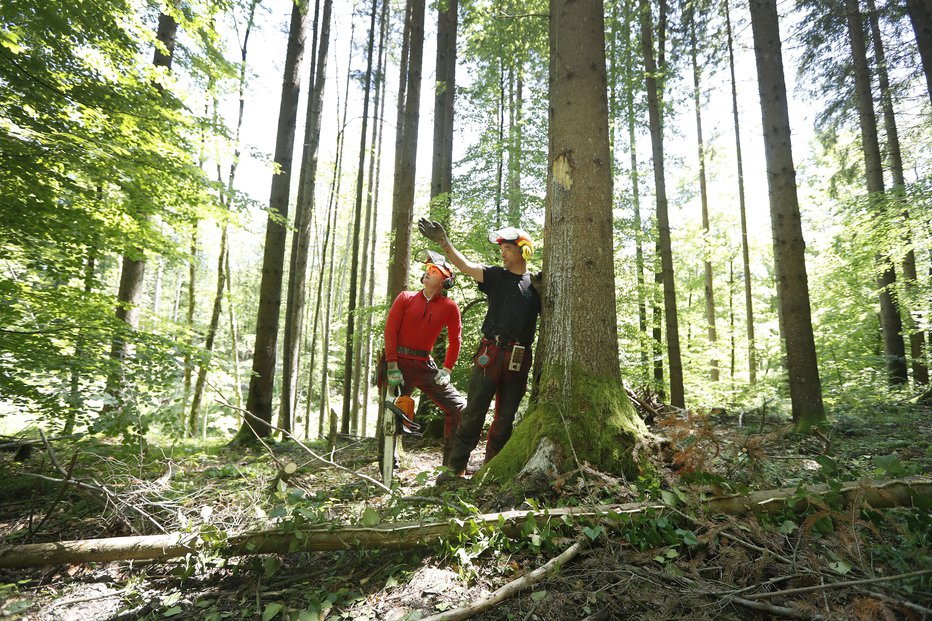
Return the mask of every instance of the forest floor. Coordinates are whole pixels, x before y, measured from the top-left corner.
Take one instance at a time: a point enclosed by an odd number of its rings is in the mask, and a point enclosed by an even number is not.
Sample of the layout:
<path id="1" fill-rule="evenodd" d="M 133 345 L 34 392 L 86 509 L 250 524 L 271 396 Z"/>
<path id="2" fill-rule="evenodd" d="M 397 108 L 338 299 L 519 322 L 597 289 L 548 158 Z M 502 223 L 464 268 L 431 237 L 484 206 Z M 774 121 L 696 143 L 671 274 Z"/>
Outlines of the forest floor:
<path id="1" fill-rule="evenodd" d="M 516 501 L 508 491 L 463 480 L 448 486 L 434 485 L 440 458 L 437 440 L 408 438 L 396 495 L 389 495 L 355 473 L 378 479 L 375 440 L 341 438 L 330 457 L 345 470 L 322 462 L 291 441 L 269 446 L 279 461 L 294 461 L 300 467 L 287 486 L 275 485 L 276 466 L 268 450 L 197 446 L 191 442 L 128 446 L 91 438 L 53 440 L 47 448 L 37 443 L 29 455 L 0 452 L 0 559 L 8 545 L 177 531 L 227 534 L 291 523 L 350 525 L 392 521 L 446 521 L 464 525 L 464 534 L 426 547 L 397 550 L 354 550 L 224 558 L 207 552 L 172 560 L 107 562 L 0 570 L 0 619 L 57 620 L 202 619 L 358 619 L 414 621 L 470 604 L 537 569 L 579 540 L 586 544 L 580 553 L 544 578 L 474 617 L 479 620 L 680 619 L 932 619 L 932 520 L 928 506 L 874 510 L 862 503 L 846 509 L 828 500 L 814 503 L 803 513 L 733 516 L 702 513 L 697 499 L 715 493 L 932 474 L 932 408 L 903 403 L 835 416 L 821 437 L 785 434 L 787 421 L 761 412 L 740 419 L 726 414 L 679 416 L 652 424 L 653 431 L 673 441 L 653 458 L 651 471 L 635 481 L 625 481 L 582 466 L 575 477 L 559 480 L 546 496 Z M 662 499 L 667 506 L 623 521 L 530 522 L 516 538 L 473 525 L 469 516 L 508 510 Z M 82 490 L 35 475 L 90 483 Z M 470 466 L 479 467 L 484 447 L 478 446 Z"/>

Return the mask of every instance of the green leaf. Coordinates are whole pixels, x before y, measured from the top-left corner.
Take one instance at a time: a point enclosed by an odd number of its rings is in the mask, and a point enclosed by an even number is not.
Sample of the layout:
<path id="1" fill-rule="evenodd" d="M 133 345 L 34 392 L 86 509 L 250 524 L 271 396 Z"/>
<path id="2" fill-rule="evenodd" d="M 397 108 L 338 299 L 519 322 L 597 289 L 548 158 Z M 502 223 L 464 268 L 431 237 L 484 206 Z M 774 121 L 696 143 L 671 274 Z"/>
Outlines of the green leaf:
<path id="1" fill-rule="evenodd" d="M 378 525 L 381 520 L 380 516 L 377 511 L 367 506 L 363 513 L 362 518 L 362 522 L 364 526 L 369 527 L 374 527 Z"/>
<path id="2" fill-rule="evenodd" d="M 270 602 L 266 606 L 262 616 L 262 621 L 269 621 L 279 614 L 283 608 L 283 604 L 275 602 Z"/>
<path id="3" fill-rule="evenodd" d="M 280 558 L 276 556 L 268 556 L 263 561 L 263 568 L 265 573 L 265 577 L 267 578 L 271 577 L 277 573 L 282 564 Z"/>
<path id="4" fill-rule="evenodd" d="M 667 490 L 661 490 L 661 494 L 663 503 L 668 506 L 672 507 L 676 506 L 677 502 L 677 497 L 674 493 Z"/>
<path id="5" fill-rule="evenodd" d="M 691 531 L 682 529 L 676 529 L 676 533 L 681 539 L 685 545 L 689 546 L 693 546 L 698 545 L 699 541 L 695 534 Z"/>
<path id="6" fill-rule="evenodd" d="M 778 532 L 782 534 L 787 535 L 799 529 L 796 523 L 790 520 L 785 520 L 777 529 Z"/>
<path id="7" fill-rule="evenodd" d="M 539 591 L 533 592 L 530 596 L 531 600 L 536 603 L 540 601 L 546 597 L 548 593 L 545 589 L 544 591 Z"/>
<path id="8" fill-rule="evenodd" d="M 183 609 L 179 606 L 175 606 L 168 609 L 163 612 L 163 617 L 171 617 L 179 614 Z"/>
<path id="9" fill-rule="evenodd" d="M 604 528 L 600 525 L 596 525 L 598 526 L 592 527 L 587 526 L 583 528 L 583 532 L 591 541 L 595 541 L 604 531 Z"/>
<path id="10" fill-rule="evenodd" d="M 298 615 L 298 621 L 320 621 L 320 616 L 319 612 L 307 610 L 301 611 Z"/>
<path id="11" fill-rule="evenodd" d="M 851 565 L 844 561 L 839 561 L 835 562 L 829 563 L 829 566 L 832 570 L 841 575 L 845 575 L 850 572 L 853 568 Z"/>

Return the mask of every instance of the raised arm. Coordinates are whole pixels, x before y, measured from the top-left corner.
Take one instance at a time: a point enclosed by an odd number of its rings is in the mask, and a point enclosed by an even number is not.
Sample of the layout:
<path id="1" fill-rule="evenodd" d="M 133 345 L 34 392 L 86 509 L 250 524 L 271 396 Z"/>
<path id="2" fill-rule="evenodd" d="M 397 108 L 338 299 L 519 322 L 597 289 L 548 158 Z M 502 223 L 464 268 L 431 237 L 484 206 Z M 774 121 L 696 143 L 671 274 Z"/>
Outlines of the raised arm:
<path id="1" fill-rule="evenodd" d="M 443 226 L 438 221 L 432 221 L 422 218 L 418 224 L 418 229 L 422 235 L 440 246 L 448 260 L 463 273 L 468 276 L 479 282 L 483 282 L 483 266 L 468 260 L 452 245 Z"/>

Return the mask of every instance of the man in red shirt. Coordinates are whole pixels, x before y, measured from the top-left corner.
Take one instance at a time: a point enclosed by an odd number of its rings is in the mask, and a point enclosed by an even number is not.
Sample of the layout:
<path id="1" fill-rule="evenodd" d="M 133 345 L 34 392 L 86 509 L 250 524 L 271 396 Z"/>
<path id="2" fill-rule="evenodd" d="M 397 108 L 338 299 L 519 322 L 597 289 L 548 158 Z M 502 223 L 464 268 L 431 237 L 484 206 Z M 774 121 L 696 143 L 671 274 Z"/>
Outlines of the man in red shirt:
<path id="1" fill-rule="evenodd" d="M 461 317 L 457 303 L 443 293 L 454 284 L 453 270 L 438 254 L 429 252 L 425 272 L 421 280 L 424 288 L 418 291 L 402 291 L 395 299 L 389 311 L 384 332 L 388 385 L 393 388 L 400 386 L 402 395 L 410 395 L 417 387 L 444 412 L 443 466 L 447 464 L 454 433 L 460 421 L 460 415 L 467 401 L 450 383 L 450 374 L 459 354 L 461 343 Z M 448 347 L 442 369 L 438 368 L 430 353 L 444 326 L 448 331 Z"/>

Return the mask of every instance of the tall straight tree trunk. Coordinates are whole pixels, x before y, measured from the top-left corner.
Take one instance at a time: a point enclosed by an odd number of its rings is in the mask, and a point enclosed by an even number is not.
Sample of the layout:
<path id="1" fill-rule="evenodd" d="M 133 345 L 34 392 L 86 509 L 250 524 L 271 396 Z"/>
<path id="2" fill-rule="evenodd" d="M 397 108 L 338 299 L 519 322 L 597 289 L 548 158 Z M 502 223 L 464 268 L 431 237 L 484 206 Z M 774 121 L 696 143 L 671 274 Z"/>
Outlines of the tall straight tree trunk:
<path id="1" fill-rule="evenodd" d="M 377 217 L 380 193 L 381 156 L 385 106 L 384 83 L 385 69 L 388 60 L 387 43 L 389 16 L 387 9 L 388 2 L 383 2 L 381 18 L 378 66 L 376 81 L 375 105 L 378 109 L 377 125 L 372 134 L 373 142 L 371 148 L 373 155 L 370 159 L 369 186 L 371 190 L 367 195 L 367 218 L 370 218 L 368 243 L 370 248 L 367 266 L 369 284 L 366 303 L 369 308 L 373 308 L 375 295 L 375 265 L 377 230 Z M 366 319 L 367 338 L 364 359 L 372 363 L 373 329 L 372 331 L 373 313 L 368 313 Z M 364 435 L 367 428 L 367 418 L 370 383 L 364 382 L 362 403 L 366 405 L 362 409 L 361 426 Z"/>
<path id="2" fill-rule="evenodd" d="M 406 289 L 411 255 L 411 225 L 413 218 L 413 211 L 421 78 L 424 34 L 425 0 L 408 0 L 408 20 L 405 25 L 404 40 L 409 49 L 408 65 L 403 68 L 399 79 L 405 83 L 404 100 L 399 93 L 399 114 L 400 150 L 396 155 L 395 166 L 391 231 L 393 235 L 389 255 L 387 298 L 391 302 L 401 291 Z"/>
<path id="3" fill-rule="evenodd" d="M 667 343 L 668 363 L 670 371 L 670 399 L 673 406 L 681 408 L 685 407 L 685 401 L 676 300 L 671 241 L 666 191 L 662 127 L 662 117 L 657 80 L 658 67 L 655 62 L 652 38 L 651 14 L 648 0 L 640 0 L 642 44 L 646 74 L 646 82 L 657 207 L 657 218 L 659 233 L 659 244 L 664 305 L 663 311 L 667 333 Z"/>
<path id="4" fill-rule="evenodd" d="M 704 291 L 706 315 L 706 324 L 708 339 L 713 352 L 710 361 L 710 377 L 713 382 L 719 381 L 719 361 L 715 352 L 717 345 L 716 322 L 713 280 L 713 272 L 711 260 L 710 224 L 706 172 L 706 155 L 702 129 L 700 78 L 697 56 L 697 49 L 695 27 L 695 14 L 691 9 L 689 17 L 690 52 L 693 74 L 693 89 L 697 134 L 698 159 L 699 163 L 699 178 L 703 235 L 704 275 Z"/>
<path id="5" fill-rule="evenodd" d="M 505 148 L 504 132 L 505 118 L 505 73 L 504 52 L 501 52 L 498 64 L 499 66 L 498 112 L 497 127 L 498 131 L 497 140 L 497 154 L 495 200 L 494 199 L 496 213 L 495 220 L 495 224 L 496 228 L 503 226 L 502 209 L 503 184 L 504 174 Z"/>
<path id="6" fill-rule="evenodd" d="M 862 20 L 857 0 L 845 0 L 847 25 L 855 75 L 855 91 L 864 157 L 866 186 L 872 211 L 885 212 L 885 194 L 882 163 L 871 89 L 871 78 L 868 65 L 865 39 Z M 893 294 L 896 278 L 892 261 L 879 252 L 877 258 L 880 274 L 878 282 L 880 305 L 881 328 L 883 337 L 885 364 L 889 383 L 894 386 L 908 381 L 904 339 L 902 335 L 902 321 Z"/>
<path id="7" fill-rule="evenodd" d="M 363 194 L 365 171 L 366 147 L 372 79 L 373 55 L 378 4 L 377 0 L 372 0 L 367 51 L 367 65 L 364 86 L 362 124 L 361 128 L 357 169 L 351 245 L 350 280 L 344 360 L 344 374 L 343 401 L 341 419 L 341 432 L 348 435 L 351 425 L 351 405 L 355 400 L 353 396 L 353 357 L 355 330 L 355 319 L 357 308 L 359 260 L 361 237 Z"/>
<path id="8" fill-rule="evenodd" d="M 635 237 L 635 261 L 637 292 L 638 321 L 639 331 L 645 338 L 641 339 L 640 351 L 642 366 L 646 369 L 648 365 L 649 353 L 646 343 L 647 328 L 646 285 L 644 275 L 644 257 L 643 248 L 644 234 L 640 206 L 639 177 L 637 154 L 636 125 L 634 64 L 631 59 L 636 52 L 636 46 L 632 43 L 633 33 L 632 17 L 638 9 L 634 0 L 626 0 L 625 5 L 625 13 L 623 33 L 625 40 L 624 52 L 626 61 L 622 63 L 624 70 L 625 96 L 625 114 L 628 134 L 629 156 L 629 174 L 632 196 L 632 202 Z M 662 380 L 662 362 L 661 364 L 661 382 Z"/>
<path id="9" fill-rule="evenodd" d="M 824 421 L 825 417 L 811 318 L 805 256 L 797 194 L 778 19 L 775 0 L 749 0 L 758 79 L 771 214 L 774 244 L 774 259 L 779 303 L 787 330 L 785 330 L 787 365 L 793 419 L 798 430 L 805 430 Z"/>
<path id="10" fill-rule="evenodd" d="M 907 11 L 913 28 L 926 80 L 928 93 L 932 102 L 932 4 L 927 0 L 906 0 Z"/>
<path id="11" fill-rule="evenodd" d="M 523 199 L 521 187 L 522 165 L 524 156 L 523 149 L 523 137 L 524 67 L 523 59 L 519 59 L 514 69 L 514 83 L 509 105 L 509 157 L 508 180 L 508 202 L 509 224 L 520 227 L 523 208 Z"/>
<path id="12" fill-rule="evenodd" d="M 254 418 L 245 418 L 234 442 L 250 442 L 269 435 L 271 430 L 273 394 L 286 236 L 285 222 L 287 222 L 290 192 L 291 172 L 301 79 L 300 72 L 304 50 L 307 11 L 304 2 L 298 1 L 293 5 L 285 62 L 274 160 L 280 170 L 272 179 L 270 195 L 270 212 L 267 224 L 256 328 L 256 343 L 246 409 Z"/>
<path id="13" fill-rule="evenodd" d="M 197 257 L 199 222 L 193 221 L 189 248 L 188 265 L 187 296 L 186 325 L 188 330 L 187 345 L 184 358 L 183 399 L 180 427 L 183 431 L 186 427 L 185 414 L 192 388 L 194 364 L 192 355 L 194 346 L 194 319 L 196 308 L 196 297 Z"/>
<path id="14" fill-rule="evenodd" d="M 293 413 L 295 407 L 306 294 L 307 270 L 311 228 L 314 210 L 323 99 L 326 82 L 326 71 L 329 46 L 332 9 L 332 0 L 324 0 L 323 13 L 319 17 L 314 29 L 319 35 L 319 42 L 311 72 L 305 122 L 305 135 L 301 161 L 289 271 L 283 348 L 284 352 L 281 407 L 278 426 L 290 432 L 293 426 Z"/>
<path id="15" fill-rule="evenodd" d="M 458 0 L 446 0 L 438 5 L 437 28 L 436 75 L 434 109 L 434 127 L 431 184 L 431 200 L 430 215 L 432 219 L 448 223 L 449 210 L 452 202 L 452 159 L 453 149 L 454 115 L 457 25 L 458 21 Z"/>
<path id="16" fill-rule="evenodd" d="M 874 0 L 867 0 L 875 61 L 881 94 L 881 103 L 887 140 L 887 149 L 888 165 L 893 182 L 891 194 L 898 198 L 905 198 L 905 178 L 888 69 L 876 8 Z M 925 334 L 916 328 L 916 319 L 906 311 L 910 346 L 910 357 L 914 381 L 918 384 L 928 384 L 929 379 L 928 367 L 925 362 Z M 909 212 L 904 209 L 903 218 L 904 244 L 909 248 L 903 259 L 902 272 L 905 286 L 910 289 L 914 289 L 918 281 L 915 254 L 910 243 L 912 236 L 909 230 Z"/>
<path id="17" fill-rule="evenodd" d="M 557 472 L 575 466 L 576 459 L 588 461 L 607 471 L 633 474 L 637 470 L 631 452 L 645 429 L 624 392 L 619 371 L 612 220 L 613 194 L 609 140 L 603 9 L 602 0 L 550 0 L 550 135 L 546 217 L 547 241 L 544 254 L 545 305 L 548 319 L 544 349 L 548 353 L 542 367 L 540 397 L 504 448 L 489 464 L 489 474 L 509 481 L 536 455 L 547 451 Z"/>
<path id="18" fill-rule="evenodd" d="M 130 334 L 138 328 L 139 318 L 139 304 L 142 296 L 146 264 L 145 253 L 138 249 L 123 256 L 120 282 L 118 291 L 115 315 L 118 320 L 126 324 L 126 331 L 113 337 L 110 355 L 111 367 L 104 392 L 113 399 L 113 404 L 103 407 L 104 414 L 112 411 L 121 412 L 126 398 L 125 367 L 131 352 Z M 177 22 L 170 15 L 159 13 L 156 40 L 161 45 L 156 45 L 153 57 L 153 65 L 171 71 L 177 32 Z M 139 220 L 146 226 L 149 222 L 149 217 L 143 214 Z M 157 90 L 161 91 L 161 87 L 156 85 Z"/>
<path id="19" fill-rule="evenodd" d="M 730 15 L 729 0 L 724 0 L 730 77 L 731 82 L 732 112 L 735 135 L 739 207 L 739 213 L 741 228 L 743 272 L 748 346 L 749 383 L 753 386 L 756 382 L 757 364 L 751 278 L 750 267 L 743 165 L 737 97 L 733 41 L 733 34 Z"/>

